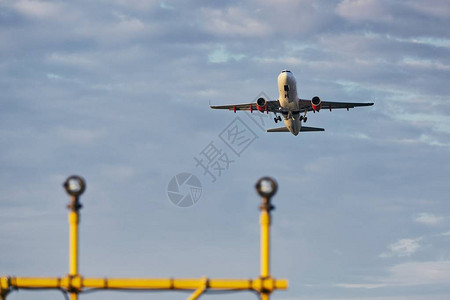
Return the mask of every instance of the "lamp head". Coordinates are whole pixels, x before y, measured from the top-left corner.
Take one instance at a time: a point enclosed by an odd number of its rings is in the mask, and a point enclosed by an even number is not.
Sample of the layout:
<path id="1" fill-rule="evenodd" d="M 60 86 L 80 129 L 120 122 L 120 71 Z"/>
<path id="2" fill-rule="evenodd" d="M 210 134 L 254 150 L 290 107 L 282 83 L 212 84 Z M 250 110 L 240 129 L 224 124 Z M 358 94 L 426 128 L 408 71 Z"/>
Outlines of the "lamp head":
<path id="1" fill-rule="evenodd" d="M 269 177 L 264 177 L 260 179 L 259 179 L 255 187 L 258 193 L 261 197 L 270 199 L 277 191 L 278 186 L 275 180 Z"/>
<path id="2" fill-rule="evenodd" d="M 75 175 L 71 175 L 73 176 L 68 177 L 64 183 L 63 185 L 66 191 L 69 195 L 77 197 L 81 195 L 85 191 L 86 185 L 84 180 L 82 177 Z"/>

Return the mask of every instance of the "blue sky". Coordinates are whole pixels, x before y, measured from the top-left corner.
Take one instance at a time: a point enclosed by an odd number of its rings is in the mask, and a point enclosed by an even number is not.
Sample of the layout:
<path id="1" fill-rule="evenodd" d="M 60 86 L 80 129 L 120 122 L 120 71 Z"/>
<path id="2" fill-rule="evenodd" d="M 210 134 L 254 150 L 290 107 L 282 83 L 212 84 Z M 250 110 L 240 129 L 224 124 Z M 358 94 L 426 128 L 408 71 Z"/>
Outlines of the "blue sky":
<path id="1" fill-rule="evenodd" d="M 371 299 L 449 299 L 450 293 L 450 206 L 449 201 L 450 93 L 450 4 L 446 1 L 305 0 L 208 2 L 204 1 L 20 1 L 0 1 L 0 168 L 0 254 L 0 274 L 22 276 L 63 276 L 68 272 L 67 197 L 61 185 L 67 176 L 77 173 L 87 179 L 87 190 L 82 199 L 80 272 L 85 276 L 194 277 L 256 277 L 259 270 L 258 198 L 253 188 L 257 178 L 266 175 L 275 177 L 280 187 L 274 202 L 272 274 L 290 280 L 289 290 L 276 292 L 273 299 Z M 251 102 L 262 93 L 273 99 L 277 97 L 276 76 L 286 67 L 296 75 L 300 97 L 309 98 L 317 95 L 326 100 L 375 102 L 374 107 L 310 114 L 307 125 L 326 128 L 326 132 L 293 135 L 264 133 L 245 113 L 239 115 L 224 111 L 211 111 L 207 105 Z M 182 172 L 192 173 L 200 179 L 203 188 L 200 200 L 190 208 L 179 208 L 169 201 L 166 187 L 173 176 Z M 233 161 L 213 182 L 193 160 L 212 142 Z M 239 156 L 229 149 L 220 136 L 237 117 L 251 129 L 255 138 Z M 14 292 L 10 299 L 60 299 L 58 292 Z M 186 295 L 175 293 L 141 294 L 125 295 L 131 299 L 183 299 Z M 82 295 L 83 299 L 122 299 L 123 294 L 97 293 Z M 255 298 L 250 293 L 232 295 L 238 299 Z M 278 126 L 264 119 L 264 128 Z"/>

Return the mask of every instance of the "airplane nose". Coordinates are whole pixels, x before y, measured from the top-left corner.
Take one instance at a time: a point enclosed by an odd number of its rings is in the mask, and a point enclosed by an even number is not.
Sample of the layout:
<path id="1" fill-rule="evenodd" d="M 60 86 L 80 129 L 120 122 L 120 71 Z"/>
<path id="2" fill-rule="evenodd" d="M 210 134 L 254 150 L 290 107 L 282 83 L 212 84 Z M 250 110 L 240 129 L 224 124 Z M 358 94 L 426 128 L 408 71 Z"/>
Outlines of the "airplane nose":
<path id="1" fill-rule="evenodd" d="M 288 76 L 287 73 L 280 73 L 278 77 L 278 81 L 282 80 L 285 81 L 286 81 Z"/>

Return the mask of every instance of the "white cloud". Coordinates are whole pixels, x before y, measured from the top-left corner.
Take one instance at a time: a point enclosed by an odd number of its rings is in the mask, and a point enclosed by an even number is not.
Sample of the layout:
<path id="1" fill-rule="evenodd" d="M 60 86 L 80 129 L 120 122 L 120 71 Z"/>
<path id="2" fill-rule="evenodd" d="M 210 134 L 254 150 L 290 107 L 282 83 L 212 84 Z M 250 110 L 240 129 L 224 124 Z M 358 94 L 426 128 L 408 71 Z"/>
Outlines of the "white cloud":
<path id="1" fill-rule="evenodd" d="M 202 12 L 204 17 L 205 30 L 216 35 L 222 36 L 245 37 L 263 37 L 271 34 L 271 27 L 267 24 L 258 19 L 253 17 L 245 11 L 240 8 L 234 7 L 230 7 L 226 9 L 212 9 L 204 8 Z"/>
<path id="2" fill-rule="evenodd" d="M 333 285 L 337 287 L 338 287 L 354 289 L 354 288 L 371 289 L 383 287 L 386 285 L 384 284 L 380 284 L 362 283 L 363 284 L 355 283 L 341 283 Z"/>
<path id="3" fill-rule="evenodd" d="M 336 8 L 337 14 L 345 18 L 355 21 L 369 20 L 370 21 L 377 21 L 385 19 L 388 17 L 386 9 L 383 6 L 383 1 L 373 0 L 343 0 Z"/>
<path id="4" fill-rule="evenodd" d="M 425 37 L 420 37 L 412 40 L 413 42 L 418 43 L 426 44 L 431 45 L 437 47 L 450 47 L 450 39 L 441 38 Z"/>
<path id="5" fill-rule="evenodd" d="M 46 74 L 47 78 L 51 79 L 58 80 L 62 78 L 63 77 L 57 74 L 52 73 L 48 73 Z"/>
<path id="6" fill-rule="evenodd" d="M 266 64 L 275 64 L 294 67 L 292 66 L 295 66 L 306 65 L 308 63 L 297 57 L 287 56 L 282 56 L 276 57 L 270 56 L 272 57 L 254 57 L 253 60 L 259 63 Z"/>
<path id="7" fill-rule="evenodd" d="M 223 63 L 228 61 L 231 59 L 238 61 L 244 58 L 246 56 L 243 54 L 234 54 L 226 50 L 224 46 L 222 46 L 217 49 L 211 52 L 208 56 L 208 61 L 212 62 L 213 63 Z"/>
<path id="8" fill-rule="evenodd" d="M 95 67 L 95 63 L 94 59 L 90 58 L 88 54 L 84 53 L 70 54 L 66 54 L 54 52 L 48 55 L 47 54 L 46 60 L 47 62 L 56 64 L 65 65 L 69 66 L 74 67 L 84 68 Z"/>
<path id="9" fill-rule="evenodd" d="M 124 43 L 137 38 L 146 38 L 156 34 L 157 30 L 152 27 L 150 23 L 146 23 L 138 18 L 127 17 L 126 15 L 118 14 L 113 14 L 116 18 L 115 22 L 103 23 L 89 22 L 82 24 L 75 29 L 76 34 L 86 38 L 95 38 L 102 42 L 111 43 Z"/>
<path id="10" fill-rule="evenodd" d="M 14 6 L 17 11 L 28 16 L 39 18 L 45 18 L 57 15 L 60 11 L 60 7 L 58 4 L 40 1 L 21 0 L 14 3 Z"/>
<path id="11" fill-rule="evenodd" d="M 141 11 L 144 10 L 150 10 L 154 9 L 159 6 L 161 2 L 158 0 L 117 0 L 114 2 L 118 5 L 125 6 L 128 8 L 130 8 Z"/>
<path id="12" fill-rule="evenodd" d="M 424 59 L 420 59 L 409 57 L 405 57 L 401 62 L 407 66 L 413 67 L 420 68 L 425 70 L 430 68 L 436 70 L 450 70 L 450 65 L 442 63 L 443 62 L 436 61 L 433 59 L 428 59 L 430 58 Z"/>
<path id="13" fill-rule="evenodd" d="M 449 19 L 450 11 L 448 8 L 448 1 L 444 0 L 439 0 L 433 1 L 433 5 L 429 5 L 426 1 L 409 0 L 401 1 L 375 0 L 343 0 L 335 7 L 335 13 L 339 16 L 349 21 L 357 23 L 362 25 L 370 21 L 372 26 L 364 28 L 366 30 L 376 31 L 380 30 L 387 33 L 408 37 L 422 37 L 426 36 L 430 38 L 441 36 L 441 28 L 446 28 L 446 23 Z M 431 18 L 436 22 L 429 22 Z M 433 23 L 433 26 L 426 25 Z"/>
<path id="14" fill-rule="evenodd" d="M 102 167 L 101 168 L 100 173 L 101 173 L 103 177 L 115 183 L 118 182 L 122 182 L 129 181 L 135 177 L 136 176 L 136 172 L 135 168 L 128 165 L 106 165 Z"/>
<path id="15" fill-rule="evenodd" d="M 396 265 L 390 268 L 388 276 L 373 283 L 341 283 L 334 285 L 338 287 L 357 289 L 361 288 L 368 289 L 398 286 L 412 286 L 425 285 L 448 284 L 450 281 L 450 260 L 444 261 L 410 262 Z"/>
<path id="16" fill-rule="evenodd" d="M 450 12 L 448 0 L 433 0 L 432 5 L 429 5 L 427 1 L 409 1 L 411 4 L 418 12 L 427 14 L 429 17 L 438 18 L 449 18 L 450 16 Z"/>
<path id="17" fill-rule="evenodd" d="M 70 128 L 64 126 L 58 127 L 58 135 L 68 142 L 72 144 L 79 145 L 84 145 L 84 146 L 93 144 L 100 141 L 101 138 L 105 136 L 106 132 L 105 130 L 80 129 Z"/>
<path id="18" fill-rule="evenodd" d="M 390 285 L 414 285 L 437 284 L 446 283 L 450 282 L 450 261 L 429 261 L 425 262 L 412 262 L 396 265 L 390 269 L 391 275 L 386 281 Z"/>
<path id="19" fill-rule="evenodd" d="M 419 242 L 422 238 L 420 236 L 419 238 L 413 239 L 401 239 L 394 243 L 388 246 L 389 251 L 384 253 L 380 254 L 380 257 L 386 258 L 387 257 L 395 257 L 393 256 L 403 257 L 410 256 L 419 250 L 420 246 Z"/>
<path id="20" fill-rule="evenodd" d="M 450 122 L 449 118 L 445 115 L 435 114 L 416 113 L 398 112 L 400 113 L 393 114 L 392 117 L 400 121 L 407 121 L 414 124 L 422 125 L 432 127 L 434 130 L 445 133 L 450 133 Z"/>
<path id="21" fill-rule="evenodd" d="M 421 213 L 417 215 L 415 219 L 415 222 L 421 223 L 427 225 L 436 225 L 442 222 L 445 219 L 441 216 L 436 215 L 429 213 Z"/>
<path id="22" fill-rule="evenodd" d="M 164 1 L 161 1 L 159 7 L 160 5 L 160 8 L 167 10 L 173 10 L 176 8 L 173 6 L 168 4 Z"/>

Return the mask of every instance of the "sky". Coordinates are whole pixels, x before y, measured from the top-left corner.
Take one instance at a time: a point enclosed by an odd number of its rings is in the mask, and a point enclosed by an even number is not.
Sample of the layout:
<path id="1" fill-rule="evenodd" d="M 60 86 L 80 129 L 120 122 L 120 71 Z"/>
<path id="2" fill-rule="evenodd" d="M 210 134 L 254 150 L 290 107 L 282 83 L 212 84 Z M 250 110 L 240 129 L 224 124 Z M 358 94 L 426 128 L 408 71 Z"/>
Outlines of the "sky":
<path id="1" fill-rule="evenodd" d="M 422 1 L 414 0 L 184 1 L 123 0 L 75 1 L 0 0 L 0 16 L 0 275 L 5 276 L 65 276 L 68 272 L 68 229 L 66 204 L 70 201 L 61 184 L 74 173 L 84 177 L 88 187 L 81 198 L 80 251 L 80 273 L 86 277 L 168 277 L 255 278 L 259 272 L 259 199 L 253 187 L 261 176 L 273 176 L 280 187 L 273 200 L 272 245 L 272 276 L 289 280 L 289 290 L 273 292 L 273 299 L 441 300 L 450 298 L 450 210 L 448 177 L 450 173 L 450 84 L 450 3 L 445 0 Z M 318 95 L 322 100 L 376 102 L 370 107 L 309 113 L 307 126 L 324 127 L 326 132 L 302 133 L 296 137 L 288 133 L 266 133 L 265 129 L 281 126 L 265 115 L 209 110 L 209 104 L 249 103 L 260 97 L 277 99 L 276 77 L 282 69 L 290 69 L 296 77 L 300 97 L 306 100 Z M 194 203 L 186 208 L 173 204 L 167 191 L 173 178 L 182 173 L 192 174 L 200 182 Z M 187 299 L 187 292 L 121 293 L 99 292 L 82 295 L 82 299 Z M 62 299 L 61 292 L 20 291 L 12 293 L 7 299 Z M 255 295 L 247 292 L 230 295 L 207 295 L 203 298 L 255 299 Z M 217 166 L 201 167 L 215 150 Z M 232 131 L 245 128 L 247 136 L 233 139 Z M 179 193 L 188 192 L 186 184 Z"/>

